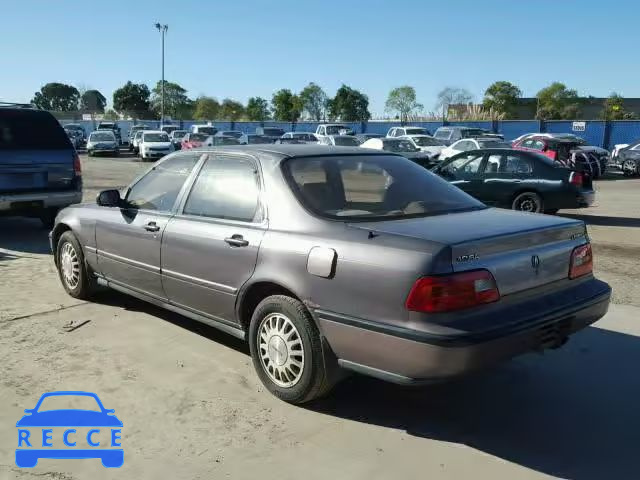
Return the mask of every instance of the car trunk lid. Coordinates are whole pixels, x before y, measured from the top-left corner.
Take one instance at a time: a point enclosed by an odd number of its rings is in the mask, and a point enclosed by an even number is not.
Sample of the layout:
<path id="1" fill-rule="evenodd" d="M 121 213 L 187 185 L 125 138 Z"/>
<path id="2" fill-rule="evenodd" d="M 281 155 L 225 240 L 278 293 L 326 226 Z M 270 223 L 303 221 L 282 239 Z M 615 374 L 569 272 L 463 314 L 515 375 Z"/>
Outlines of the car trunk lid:
<path id="1" fill-rule="evenodd" d="M 74 159 L 73 152 L 62 150 L 38 150 L 6 151 L 0 150 L 0 193 L 42 190 L 58 190 L 72 188 L 75 176 L 73 163 Z"/>
<path id="2" fill-rule="evenodd" d="M 502 296 L 533 288 L 567 278 L 572 250 L 587 241 L 586 230 L 583 223 L 575 220 L 537 214 L 527 214 L 498 209 L 485 210 L 392 221 L 355 223 L 351 226 L 383 234 L 409 236 L 449 246 L 451 271 L 458 272 L 480 269 L 489 270 L 494 277 Z M 449 272 L 424 272 L 424 275 Z"/>

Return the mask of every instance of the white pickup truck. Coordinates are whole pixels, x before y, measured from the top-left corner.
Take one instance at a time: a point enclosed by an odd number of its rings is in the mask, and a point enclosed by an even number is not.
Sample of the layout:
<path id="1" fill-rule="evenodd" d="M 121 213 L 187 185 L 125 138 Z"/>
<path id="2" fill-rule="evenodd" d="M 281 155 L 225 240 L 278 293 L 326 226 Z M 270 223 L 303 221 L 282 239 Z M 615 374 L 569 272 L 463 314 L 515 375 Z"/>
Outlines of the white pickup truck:
<path id="1" fill-rule="evenodd" d="M 323 137 L 338 135 L 355 135 L 355 132 L 349 126 L 342 124 L 322 124 L 317 126 L 315 134 L 320 141 Z"/>

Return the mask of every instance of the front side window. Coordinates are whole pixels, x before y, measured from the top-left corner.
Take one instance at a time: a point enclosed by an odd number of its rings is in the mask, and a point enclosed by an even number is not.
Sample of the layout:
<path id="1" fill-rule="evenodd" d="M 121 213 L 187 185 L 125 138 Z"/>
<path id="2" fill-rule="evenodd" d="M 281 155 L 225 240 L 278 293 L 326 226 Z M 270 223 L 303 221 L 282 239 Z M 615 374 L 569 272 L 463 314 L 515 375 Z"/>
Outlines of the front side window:
<path id="1" fill-rule="evenodd" d="M 259 221 L 259 179 L 256 167 L 250 160 L 236 157 L 217 156 L 209 158 L 203 167 L 194 183 L 184 208 L 184 214 L 214 218 L 250 222 Z"/>
<path id="2" fill-rule="evenodd" d="M 178 154 L 163 161 L 154 167 L 136 183 L 130 188 L 126 198 L 127 205 L 131 208 L 166 212 L 171 211 L 179 193 L 184 183 L 202 154 Z"/>
<path id="3" fill-rule="evenodd" d="M 461 174 L 473 174 L 477 173 L 482 162 L 483 153 L 469 153 L 456 158 L 441 168 L 441 172 L 457 176 Z"/>
<path id="4" fill-rule="evenodd" d="M 420 166 L 400 156 L 386 155 L 353 155 L 310 158 L 292 158 L 283 163 L 283 172 L 292 189 L 303 205 L 318 215 L 334 219 L 353 220 L 389 219 L 443 214 L 452 212 L 485 208 L 483 204 Z"/>

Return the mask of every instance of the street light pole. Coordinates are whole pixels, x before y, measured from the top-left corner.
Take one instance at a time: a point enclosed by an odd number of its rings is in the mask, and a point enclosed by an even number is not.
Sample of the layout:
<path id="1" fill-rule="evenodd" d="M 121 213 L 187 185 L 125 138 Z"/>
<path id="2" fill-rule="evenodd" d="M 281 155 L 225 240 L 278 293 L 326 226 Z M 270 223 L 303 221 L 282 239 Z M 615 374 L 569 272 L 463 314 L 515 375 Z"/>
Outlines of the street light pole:
<path id="1" fill-rule="evenodd" d="M 161 91 L 161 124 L 165 123 L 164 122 L 164 113 L 165 97 L 164 90 L 165 86 L 164 73 L 164 41 L 165 35 L 168 29 L 168 24 L 162 25 L 159 22 L 154 25 L 156 29 L 157 28 L 161 35 L 162 53 L 162 68 Z"/>

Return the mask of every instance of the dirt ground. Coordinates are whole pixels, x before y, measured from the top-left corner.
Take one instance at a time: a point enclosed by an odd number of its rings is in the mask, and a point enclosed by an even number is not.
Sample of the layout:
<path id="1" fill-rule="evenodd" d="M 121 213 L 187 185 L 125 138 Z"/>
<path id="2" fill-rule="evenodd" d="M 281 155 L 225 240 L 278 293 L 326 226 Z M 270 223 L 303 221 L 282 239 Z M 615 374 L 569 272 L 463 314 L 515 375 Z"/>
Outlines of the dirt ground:
<path id="1" fill-rule="evenodd" d="M 525 356 L 478 375 L 447 384 L 417 389 L 402 388 L 355 375 L 342 382 L 331 397 L 304 408 L 290 406 L 267 394 L 255 375 L 245 344 L 214 329 L 113 292 L 105 292 L 93 303 L 79 302 L 66 295 L 60 285 L 48 249 L 46 232 L 33 220 L 0 218 L 0 480 L 40 478 L 62 480 L 91 478 L 172 479 L 254 478 L 273 479 L 505 478 L 637 479 L 639 470 L 640 416 L 637 412 L 640 384 L 637 368 L 640 361 L 640 180 L 613 175 L 597 183 L 597 205 L 586 210 L 561 213 L 586 220 L 596 255 L 596 275 L 612 284 L 615 299 L 606 318 L 579 334 L 560 350 Z M 54 390 L 84 390 L 98 393 L 106 408 L 113 408 L 122 421 L 125 462 L 121 469 L 104 469 L 98 460 L 41 460 L 34 469 L 19 469 L 13 461 L 18 438 L 15 423 L 27 408 L 32 408 L 42 393 Z M 100 189 L 123 186 L 149 166 L 126 158 L 83 158 L 86 201 L 91 201 Z"/>

